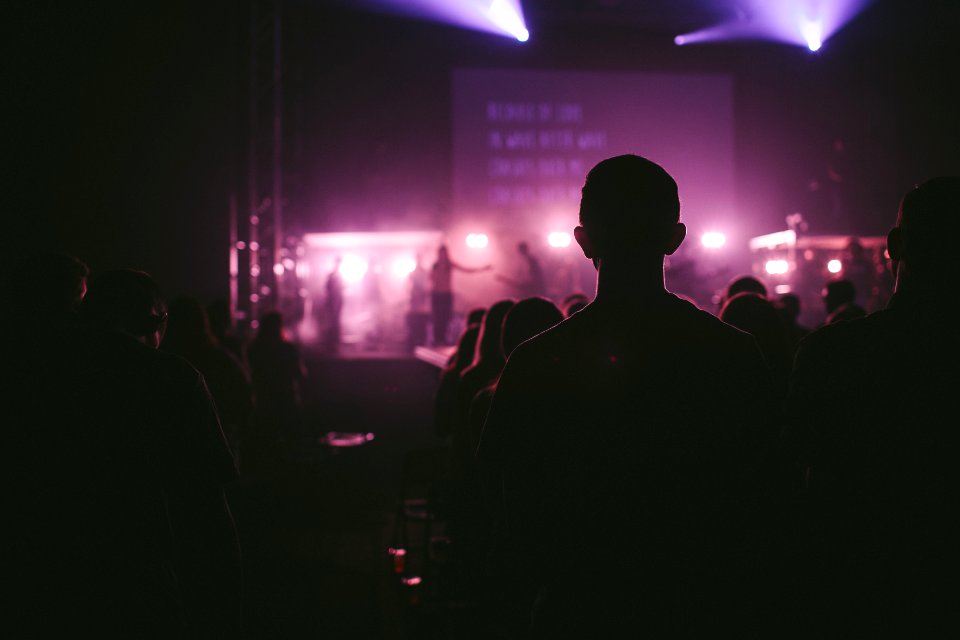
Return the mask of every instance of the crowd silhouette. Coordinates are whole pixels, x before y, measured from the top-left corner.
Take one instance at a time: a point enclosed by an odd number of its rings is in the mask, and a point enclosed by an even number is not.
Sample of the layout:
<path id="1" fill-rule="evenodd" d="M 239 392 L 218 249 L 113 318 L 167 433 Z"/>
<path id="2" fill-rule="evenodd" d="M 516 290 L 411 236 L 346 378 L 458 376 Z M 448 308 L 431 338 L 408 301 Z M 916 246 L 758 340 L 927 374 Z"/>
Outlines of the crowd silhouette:
<path id="1" fill-rule="evenodd" d="M 530 265 L 530 284 L 521 300 L 504 299 L 470 313 L 437 382 L 432 436 L 442 445 L 429 500 L 450 547 L 446 588 L 431 592 L 448 602 L 467 602 L 480 613 L 479 637 L 860 636 L 932 634 L 950 623 L 953 614 L 955 397 L 960 346 L 949 288 L 960 275 L 951 245 L 960 230 L 960 177 L 935 177 L 904 195 L 887 242 L 895 288 L 887 308 L 867 315 L 851 279 L 824 283 L 825 322 L 814 331 L 799 325 L 800 299 L 791 293 L 773 299 L 761 281 L 749 275 L 731 280 L 714 315 L 665 287 L 664 262 L 686 239 L 677 184 L 664 168 L 638 155 L 622 155 L 599 162 L 586 176 L 574 239 L 598 272 L 595 297 L 574 293 L 556 303 L 544 298 L 540 266 L 524 242 L 518 249 Z M 5 273 L 2 348 L 10 482 L 8 574 L 16 584 L 8 626 L 47 638 L 89 628 L 109 637 L 243 637 L 241 546 L 225 495 L 238 478 L 275 474 L 308 434 L 303 415 L 304 358 L 277 311 L 264 314 L 250 344 L 233 332 L 228 305 L 183 298 L 166 303 L 151 275 L 130 269 L 106 271 L 93 278 L 83 261 L 54 253 L 27 259 Z M 459 269 L 442 246 L 430 273 L 434 343 L 446 346 L 452 315 L 451 273 Z M 341 284 L 331 279 L 326 292 L 335 305 Z"/>

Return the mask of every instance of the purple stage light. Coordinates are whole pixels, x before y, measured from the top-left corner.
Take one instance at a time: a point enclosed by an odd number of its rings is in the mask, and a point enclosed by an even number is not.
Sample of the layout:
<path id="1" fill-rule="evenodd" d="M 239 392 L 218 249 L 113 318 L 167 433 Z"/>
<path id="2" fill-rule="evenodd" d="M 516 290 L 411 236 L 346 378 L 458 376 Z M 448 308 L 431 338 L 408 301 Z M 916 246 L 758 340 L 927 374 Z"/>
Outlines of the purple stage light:
<path id="1" fill-rule="evenodd" d="M 409 16 L 421 19 L 442 22 L 470 29 L 509 36 L 520 42 L 528 41 L 530 34 L 526 26 L 520 0 L 364 0 L 357 4 L 370 9 Z"/>
<path id="2" fill-rule="evenodd" d="M 726 235 L 720 232 L 710 231 L 702 234 L 701 238 L 701 242 L 704 247 L 710 249 L 717 249 L 723 247 L 726 242 Z"/>
<path id="3" fill-rule="evenodd" d="M 674 42 L 679 46 L 696 43 L 741 40 L 767 40 L 802 46 L 813 52 L 819 51 L 824 42 L 862 12 L 874 0 L 759 0 L 754 3 L 750 14 L 696 31 L 676 36 Z"/>
<path id="4" fill-rule="evenodd" d="M 571 246 L 571 237 L 569 233 L 556 231 L 550 233 L 548 236 L 548 243 L 551 247 L 560 248 Z"/>
<path id="5" fill-rule="evenodd" d="M 771 275 L 785 275 L 789 270 L 789 264 L 786 260 L 778 259 L 773 260 L 768 260 L 765 265 L 766 272 Z"/>
<path id="6" fill-rule="evenodd" d="M 465 242 L 466 246 L 472 249 L 479 249 L 486 248 L 489 243 L 489 239 L 487 235 L 482 233 L 471 233 L 466 236 Z"/>

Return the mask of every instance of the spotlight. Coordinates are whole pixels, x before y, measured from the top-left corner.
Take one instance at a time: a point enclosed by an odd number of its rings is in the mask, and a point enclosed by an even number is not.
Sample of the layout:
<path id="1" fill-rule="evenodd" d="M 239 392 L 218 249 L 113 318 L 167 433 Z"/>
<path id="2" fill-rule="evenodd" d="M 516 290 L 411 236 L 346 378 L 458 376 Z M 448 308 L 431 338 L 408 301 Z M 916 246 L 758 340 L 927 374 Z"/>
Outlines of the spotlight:
<path id="1" fill-rule="evenodd" d="M 563 232 L 551 232 L 548 236 L 548 244 L 552 247 L 560 248 L 569 246 L 571 243 L 571 238 L 569 233 Z"/>
<path id="2" fill-rule="evenodd" d="M 526 42 L 529 38 L 529 31 L 526 29 L 522 15 L 522 11 L 515 0 L 494 0 L 490 3 L 488 14 L 490 21 L 505 33 L 511 35 L 521 42 Z"/>
<path id="3" fill-rule="evenodd" d="M 822 28 L 820 24 L 816 22 L 806 21 L 800 24 L 800 28 L 801 34 L 808 48 L 812 52 L 816 52 L 822 47 Z"/>
<path id="4" fill-rule="evenodd" d="M 273 271 L 276 276 L 281 276 L 284 274 L 285 268 L 282 263 L 276 263 L 273 267 Z"/>
<path id="5" fill-rule="evenodd" d="M 466 236 L 466 246 L 472 249 L 481 249 L 487 247 L 489 243 L 489 239 L 486 234 L 478 233 L 471 233 Z"/>
<path id="6" fill-rule="evenodd" d="M 412 258 L 407 257 L 405 258 L 400 258 L 394 261 L 392 266 L 392 270 L 395 276 L 400 277 L 405 277 L 417 269 L 417 262 Z"/>
<path id="7" fill-rule="evenodd" d="M 789 263 L 785 260 L 778 259 L 774 260 L 768 260 L 765 265 L 766 272 L 771 275 L 781 275 L 786 274 L 789 270 Z"/>
<path id="8" fill-rule="evenodd" d="M 345 281 L 349 283 L 355 283 L 361 281 L 369 268 L 367 262 L 356 256 L 347 255 L 343 258 L 340 264 L 338 271 Z"/>
<path id="9" fill-rule="evenodd" d="M 704 232 L 701 237 L 701 242 L 704 247 L 710 249 L 715 249 L 723 247 L 726 242 L 726 235 L 720 232 Z"/>
<path id="10" fill-rule="evenodd" d="M 679 35 L 674 38 L 674 43 L 678 46 L 682 46 L 686 43 L 686 39 L 683 35 Z"/>
<path id="11" fill-rule="evenodd" d="M 833 259 L 828 261 L 827 266 L 827 270 L 831 273 L 835 274 L 840 272 L 842 269 L 842 262 L 837 259 Z"/>

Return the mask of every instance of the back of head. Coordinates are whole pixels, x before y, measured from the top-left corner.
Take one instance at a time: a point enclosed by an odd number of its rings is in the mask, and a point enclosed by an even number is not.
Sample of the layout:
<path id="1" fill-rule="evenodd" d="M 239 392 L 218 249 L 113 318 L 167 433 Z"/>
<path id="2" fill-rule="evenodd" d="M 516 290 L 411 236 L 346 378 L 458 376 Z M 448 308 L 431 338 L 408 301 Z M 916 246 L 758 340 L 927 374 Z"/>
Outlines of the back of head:
<path id="1" fill-rule="evenodd" d="M 564 318 L 561 312 L 554 303 L 543 298 L 535 297 L 522 300 L 512 307 L 504 317 L 501 340 L 503 353 L 508 357 L 519 344 L 560 323 Z"/>
<path id="2" fill-rule="evenodd" d="M 783 370 L 788 364 L 787 337 L 783 323 L 773 304 L 763 297 L 755 293 L 744 292 L 736 295 L 725 303 L 720 313 L 720 319 L 729 324 L 752 335 L 755 339 L 768 364 L 771 368 Z"/>
<path id="3" fill-rule="evenodd" d="M 590 301 L 586 295 L 581 293 L 573 293 L 564 298 L 561 304 L 561 309 L 565 317 L 569 317 L 586 307 Z"/>
<path id="4" fill-rule="evenodd" d="M 255 343 L 274 342 L 281 342 L 283 339 L 283 316 L 278 312 L 272 311 L 264 314 L 261 318 L 258 332 L 255 338 Z"/>
<path id="5" fill-rule="evenodd" d="M 662 167 L 644 158 L 634 155 L 623 155 L 607 159 L 597 164 L 588 174 L 583 188 L 580 209 L 580 223 L 592 239 L 597 255 L 602 258 L 629 256 L 636 254 L 663 254 L 660 248 L 667 243 L 679 218 L 680 206 L 676 182 Z"/>
<path id="6" fill-rule="evenodd" d="M 957 275 L 958 267 L 954 254 L 954 245 L 960 231 L 960 176 L 944 176 L 932 179 L 920 185 L 904 196 L 900 205 L 897 224 L 900 230 L 902 243 L 900 259 L 915 273 L 920 272 L 924 277 L 941 278 L 948 274 Z"/>
<path id="7" fill-rule="evenodd" d="M 828 313 L 833 311 L 842 305 L 852 303 L 856 297 L 856 289 L 851 281 L 843 279 L 828 282 L 825 287 L 824 299 Z"/>
<path id="8" fill-rule="evenodd" d="M 137 270 L 122 269 L 105 272 L 93 281 L 80 307 L 81 315 L 94 324 L 120 329 L 134 336 L 143 337 L 157 332 L 163 324 L 166 316 L 164 302 L 158 286 L 148 274 Z"/>
<path id="9" fill-rule="evenodd" d="M 197 299 L 185 297 L 180 297 L 170 302 L 169 309 L 169 320 L 162 347 L 166 349 L 182 355 L 193 352 L 198 349 L 212 346 L 214 342 L 205 310 Z"/>
<path id="10" fill-rule="evenodd" d="M 466 322 L 466 326 L 475 325 L 481 325 L 483 321 L 484 316 L 486 312 L 486 309 L 482 307 L 478 307 L 469 311 L 467 315 Z"/>
<path id="11" fill-rule="evenodd" d="M 765 297 L 767 296 L 767 290 L 765 285 L 758 279 L 752 276 L 747 275 L 741 276 L 734 279 L 728 284 L 724 298 L 726 301 L 741 293 L 753 293 Z"/>
<path id="12" fill-rule="evenodd" d="M 776 306 L 781 313 L 782 317 L 791 322 L 795 322 L 799 316 L 801 311 L 802 305 L 800 298 L 796 294 L 788 293 L 780 296 Z"/>
<path id="13" fill-rule="evenodd" d="M 480 324 L 469 324 L 462 333 L 455 352 L 448 367 L 455 371 L 460 372 L 470 365 L 473 359 L 480 331 Z"/>
<path id="14" fill-rule="evenodd" d="M 501 365 L 504 359 L 504 355 L 501 350 L 501 331 L 504 317 L 511 307 L 515 304 L 513 300 L 505 299 L 493 304 L 485 314 L 478 340 L 474 365 L 483 363 L 491 365 Z"/>

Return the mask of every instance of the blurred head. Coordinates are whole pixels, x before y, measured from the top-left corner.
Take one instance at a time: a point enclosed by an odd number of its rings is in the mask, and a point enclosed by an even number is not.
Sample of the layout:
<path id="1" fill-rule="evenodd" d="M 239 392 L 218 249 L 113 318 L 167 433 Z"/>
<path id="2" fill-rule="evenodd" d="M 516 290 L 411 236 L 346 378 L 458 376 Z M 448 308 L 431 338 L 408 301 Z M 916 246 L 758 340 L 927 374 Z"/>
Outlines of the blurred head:
<path id="1" fill-rule="evenodd" d="M 587 306 L 590 301 L 586 295 L 581 293 L 574 293 L 566 297 L 561 304 L 562 311 L 565 317 L 569 317 Z"/>
<path id="2" fill-rule="evenodd" d="M 752 276 L 744 275 L 734 279 L 728 284 L 725 295 L 725 300 L 729 300 L 741 293 L 753 293 L 765 297 L 767 296 L 767 290 L 764 284 L 758 279 Z"/>
<path id="3" fill-rule="evenodd" d="M 960 228 L 960 176 L 944 176 L 929 180 L 906 194 L 900 204 L 896 226 L 888 235 L 888 251 L 898 270 L 904 268 L 921 280 L 949 281 L 957 277 L 958 267 L 953 246 Z"/>
<path id="4" fill-rule="evenodd" d="M 511 307 L 515 304 L 513 300 L 505 299 L 493 304 L 485 314 L 479 335 L 474 364 L 484 362 L 493 363 L 504 360 L 504 356 L 501 350 L 501 331 L 504 317 Z"/>
<path id="5" fill-rule="evenodd" d="M 726 301 L 720 313 L 720 319 L 729 324 L 752 335 L 755 339 L 769 366 L 782 373 L 789 365 L 789 359 L 786 332 L 779 316 L 772 303 L 756 293 L 741 293 Z"/>
<path id="6" fill-rule="evenodd" d="M 182 355 L 195 349 L 213 345 L 214 341 L 205 309 L 197 299 L 185 297 L 173 299 L 169 305 L 169 317 L 167 329 L 162 343 L 164 348 L 173 350 Z"/>
<path id="7" fill-rule="evenodd" d="M 853 283 L 848 280 L 841 279 L 828 282 L 824 288 L 822 293 L 825 306 L 828 314 L 833 312 L 839 307 L 845 304 L 853 303 L 856 297 L 856 291 Z"/>
<path id="8" fill-rule="evenodd" d="M 80 308 L 82 316 L 92 323 L 120 331 L 136 338 L 148 346 L 156 348 L 162 339 L 165 330 L 167 317 L 166 308 L 158 286 L 152 278 L 144 272 L 124 269 L 108 271 L 93 280 Z"/>
<path id="9" fill-rule="evenodd" d="M 478 307 L 469 311 L 467 315 L 466 322 L 466 326 L 478 325 L 482 324 L 483 319 L 486 312 L 486 309 L 482 307 Z"/>
<path id="10" fill-rule="evenodd" d="M 580 225 L 575 230 L 575 237 L 587 257 L 593 259 L 595 264 L 604 259 L 663 256 L 673 253 L 683 240 L 685 228 L 679 221 L 680 205 L 676 182 L 662 167 L 644 158 L 634 155 L 623 155 L 607 159 L 597 164 L 588 174 L 583 188 L 579 215 Z"/>
<path id="11" fill-rule="evenodd" d="M 276 342 L 283 341 L 283 317 L 281 313 L 274 311 L 265 313 L 261 316 L 260 323 L 257 335 L 255 339 L 259 342 L 267 341 Z"/>
<path id="12" fill-rule="evenodd" d="M 560 323 L 564 319 L 563 315 L 556 305 L 550 301 L 539 297 L 523 299 L 508 310 L 504 318 L 501 339 L 503 354 L 508 357 L 519 344 Z"/>
<path id="13" fill-rule="evenodd" d="M 777 303 L 777 307 L 781 312 L 781 316 L 794 323 L 799 316 L 802 308 L 800 298 L 795 294 L 789 293 L 781 296 Z"/>

